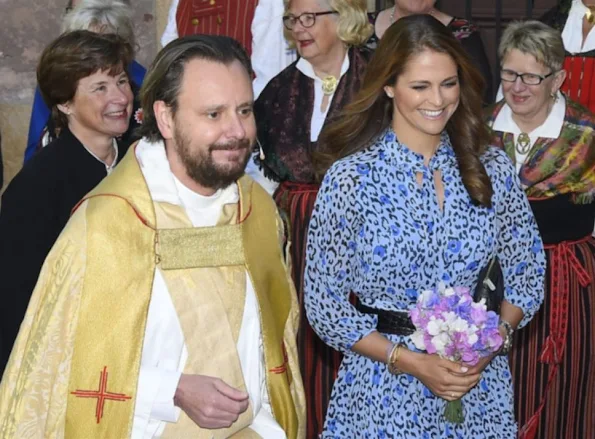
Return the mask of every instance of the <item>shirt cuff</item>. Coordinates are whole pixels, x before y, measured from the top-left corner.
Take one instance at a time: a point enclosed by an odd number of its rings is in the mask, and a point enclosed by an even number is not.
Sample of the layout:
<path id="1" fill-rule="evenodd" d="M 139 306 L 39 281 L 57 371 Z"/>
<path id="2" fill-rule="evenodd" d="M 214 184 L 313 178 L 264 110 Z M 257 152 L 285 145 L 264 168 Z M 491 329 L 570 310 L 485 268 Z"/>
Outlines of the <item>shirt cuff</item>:
<path id="1" fill-rule="evenodd" d="M 181 376 L 181 372 L 167 370 L 155 367 L 141 367 L 139 382 L 138 401 L 137 406 L 140 411 L 139 415 L 144 416 L 153 420 L 172 422 L 177 422 L 180 413 L 180 409 L 174 405 L 174 396 Z"/>
<path id="2" fill-rule="evenodd" d="M 180 413 L 180 409 L 174 405 L 174 398 L 181 375 L 181 372 L 163 371 L 162 377 L 151 412 L 151 418 L 169 422 L 177 422 Z"/>

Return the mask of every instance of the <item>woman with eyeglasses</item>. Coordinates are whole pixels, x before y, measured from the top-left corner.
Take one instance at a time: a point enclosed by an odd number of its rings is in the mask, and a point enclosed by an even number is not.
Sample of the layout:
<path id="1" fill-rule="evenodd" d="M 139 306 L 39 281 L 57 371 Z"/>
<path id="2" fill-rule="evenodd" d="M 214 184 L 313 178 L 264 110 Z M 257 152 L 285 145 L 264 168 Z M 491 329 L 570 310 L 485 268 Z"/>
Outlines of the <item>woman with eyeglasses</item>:
<path id="1" fill-rule="evenodd" d="M 367 45 L 374 48 L 380 39 L 386 31 L 394 22 L 403 17 L 416 14 L 429 14 L 446 26 L 461 43 L 464 48 L 474 61 L 476 66 L 481 72 L 485 82 L 483 92 L 484 104 L 491 104 L 493 100 L 493 95 L 492 73 L 478 27 L 464 18 L 450 16 L 436 8 L 436 0 L 395 0 L 393 7 L 369 14 L 370 20 L 374 27 L 374 33 Z"/>
<path id="2" fill-rule="evenodd" d="M 300 59 L 289 66 L 267 84 L 254 106 L 260 148 L 246 170 L 271 193 L 288 219 L 292 274 L 302 304 L 302 280 L 307 228 L 318 189 L 313 164 L 313 154 L 319 150 L 318 136 L 331 119 L 337 116 L 359 88 L 371 53 L 363 47 L 373 31 L 367 17 L 365 0 L 286 0 L 283 20 L 286 37 L 297 49 Z M 331 390 L 342 356 L 325 344 L 312 330 L 302 311 L 298 344 L 307 400 L 308 438 L 316 438 L 321 431 Z"/>
<path id="3" fill-rule="evenodd" d="M 560 88 L 568 73 L 563 68 L 565 53 L 563 41 L 558 31 L 538 21 L 514 22 L 503 33 L 499 49 L 504 99 L 488 110 L 488 124 L 492 130 L 492 143 L 506 151 L 514 163 L 537 220 L 548 258 L 548 269 L 544 305 L 529 325 L 518 332 L 510 358 L 515 387 L 516 417 L 526 438 L 536 437 L 547 439 L 595 437 L 595 365 L 591 359 L 595 352 L 595 240 L 592 235 L 595 218 L 595 115 L 560 92 Z"/>

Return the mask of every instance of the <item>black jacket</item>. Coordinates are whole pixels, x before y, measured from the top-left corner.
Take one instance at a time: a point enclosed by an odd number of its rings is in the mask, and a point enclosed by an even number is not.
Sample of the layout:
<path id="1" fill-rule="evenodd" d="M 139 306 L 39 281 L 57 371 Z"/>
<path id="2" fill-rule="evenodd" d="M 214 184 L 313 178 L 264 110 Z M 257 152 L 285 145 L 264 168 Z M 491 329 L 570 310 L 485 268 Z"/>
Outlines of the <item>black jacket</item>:
<path id="1" fill-rule="evenodd" d="M 4 369 L 44 261 L 54 243 L 70 217 L 72 208 L 107 175 L 105 165 L 92 156 L 72 133 L 66 128 L 59 137 L 36 154 L 11 181 L 2 197 L 0 216 L 0 341 L 0 376 Z M 118 160 L 122 158 L 126 151 L 123 146 L 119 145 Z"/>

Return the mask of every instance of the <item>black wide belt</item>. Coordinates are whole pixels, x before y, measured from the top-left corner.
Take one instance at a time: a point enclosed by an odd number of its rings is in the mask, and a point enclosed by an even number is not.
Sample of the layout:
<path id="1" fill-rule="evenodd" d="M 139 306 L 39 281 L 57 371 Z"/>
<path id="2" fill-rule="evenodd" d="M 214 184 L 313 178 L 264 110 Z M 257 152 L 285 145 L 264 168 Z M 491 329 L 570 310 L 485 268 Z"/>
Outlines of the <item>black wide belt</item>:
<path id="1" fill-rule="evenodd" d="M 355 307 L 359 311 L 366 314 L 374 314 L 378 316 L 377 330 L 382 333 L 387 333 L 405 336 L 413 334 L 416 329 L 411 320 L 407 311 L 391 311 L 372 308 L 365 305 L 358 301 Z"/>

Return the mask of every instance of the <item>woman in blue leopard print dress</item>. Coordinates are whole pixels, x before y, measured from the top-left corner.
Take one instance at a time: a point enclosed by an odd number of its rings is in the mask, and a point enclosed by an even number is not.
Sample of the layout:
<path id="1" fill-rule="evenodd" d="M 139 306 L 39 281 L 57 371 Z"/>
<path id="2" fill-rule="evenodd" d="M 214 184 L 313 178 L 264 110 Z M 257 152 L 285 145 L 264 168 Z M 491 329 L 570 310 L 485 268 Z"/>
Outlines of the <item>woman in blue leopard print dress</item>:
<path id="1" fill-rule="evenodd" d="M 346 354 L 333 389 L 322 438 L 515 438 L 518 430 L 514 419 L 511 378 L 506 357 L 493 355 L 472 367 L 417 351 L 408 336 L 398 335 L 400 328 L 380 331 L 378 314 L 395 316 L 414 307 L 419 291 L 432 288 L 442 281 L 449 285 L 475 287 L 480 270 L 494 256 L 498 256 L 503 271 L 506 290 L 500 317 L 514 328 L 527 324 L 543 301 L 545 255 L 536 224 L 511 162 L 503 152 L 487 147 L 488 134 L 481 120 L 481 77 L 451 33 L 430 16 L 409 16 L 389 27 L 370 63 L 362 89 L 341 118 L 324 135 L 327 155 L 319 157 L 321 170 L 328 169 L 322 183 L 310 225 L 305 278 L 306 311 L 311 325 L 325 342 Z M 462 398 L 466 418 L 462 424 L 447 423 L 443 417 L 445 403 Z M 392 362 L 392 374 L 386 363 L 395 344 L 401 344 L 398 359 Z M 354 307 L 348 299 L 351 292 L 357 295 L 360 304 Z M 500 332 L 507 334 L 504 324 Z"/>

